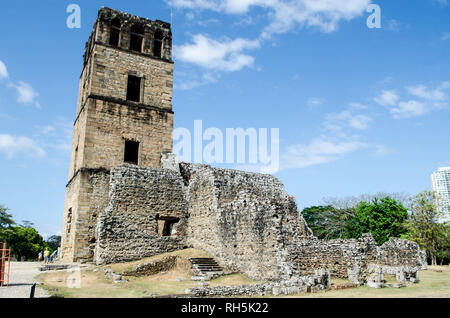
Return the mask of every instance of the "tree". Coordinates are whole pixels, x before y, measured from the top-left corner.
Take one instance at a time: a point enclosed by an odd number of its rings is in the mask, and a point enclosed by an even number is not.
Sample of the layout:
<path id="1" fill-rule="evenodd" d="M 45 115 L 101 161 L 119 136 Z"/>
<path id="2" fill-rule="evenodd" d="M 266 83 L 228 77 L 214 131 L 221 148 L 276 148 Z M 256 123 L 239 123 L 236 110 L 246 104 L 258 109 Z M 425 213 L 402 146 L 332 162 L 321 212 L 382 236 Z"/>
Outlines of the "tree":
<path id="1" fill-rule="evenodd" d="M 34 223 L 30 221 L 24 220 L 23 219 L 22 224 L 19 225 L 20 227 L 25 228 L 32 228 L 34 225 Z"/>
<path id="2" fill-rule="evenodd" d="M 444 265 L 443 264 L 445 260 L 450 261 L 450 223 L 447 223 L 442 225 L 442 232 L 438 239 L 438 243 L 437 258 L 440 259 L 440 265 Z"/>
<path id="3" fill-rule="evenodd" d="M 371 233 L 379 246 L 393 237 L 399 237 L 406 232 L 405 222 L 409 216 L 407 210 L 403 205 L 403 204 L 388 196 L 380 199 L 376 198 L 369 202 L 361 202 L 356 206 L 354 217 L 347 222 L 344 237 L 347 238 L 357 238 L 366 233 Z"/>
<path id="4" fill-rule="evenodd" d="M 3 238 L 6 242 L 14 255 L 20 260 L 23 256 L 27 259 L 36 259 L 39 252 L 47 248 L 51 249 L 47 243 L 45 243 L 41 235 L 33 228 L 25 228 L 16 226 L 9 228 L 5 231 L 3 231 Z"/>
<path id="5" fill-rule="evenodd" d="M 15 223 L 12 218 L 12 215 L 7 213 L 9 210 L 6 206 L 2 205 L 0 205 L 0 229 L 8 228 L 9 227 L 15 224 Z"/>
<path id="6" fill-rule="evenodd" d="M 49 245 L 52 250 L 57 250 L 61 243 L 61 236 L 55 235 L 51 236 L 45 241 L 48 245 Z"/>
<path id="7" fill-rule="evenodd" d="M 344 229 L 348 220 L 352 219 L 355 211 L 351 208 L 347 208 L 337 209 L 330 205 L 325 206 L 316 206 L 305 208 L 302 212 L 305 220 L 312 231 L 313 231 L 314 235 L 320 239 L 331 239 L 342 238 L 344 233 Z"/>
<path id="8" fill-rule="evenodd" d="M 449 242 L 448 225 L 439 223 L 439 221 L 441 214 L 437 208 L 437 199 L 436 194 L 431 191 L 426 190 L 412 198 L 410 206 L 410 215 L 408 225 L 408 233 L 403 237 L 418 243 L 427 253 L 427 255 L 431 260 L 432 265 L 437 265 L 437 258 L 445 256 L 448 252 L 450 243 Z"/>
<path id="9" fill-rule="evenodd" d="M 371 232 L 370 229 L 362 224 L 360 219 L 355 217 L 359 205 L 362 204 L 371 206 L 373 202 L 378 201 L 382 202 L 386 198 L 391 198 L 393 205 L 393 209 L 398 212 L 399 208 L 405 216 L 405 205 L 408 201 L 408 196 L 403 193 L 379 193 L 375 195 L 364 195 L 348 197 L 342 199 L 334 198 L 323 198 L 324 205 L 310 207 L 303 210 L 302 213 L 308 225 L 316 236 L 321 239 L 352 238 L 358 238 L 364 233 Z M 404 229 L 395 230 L 391 228 L 396 237 L 398 233 L 402 233 Z M 360 216 L 363 214 L 360 210 Z M 379 240 L 384 242 L 384 239 Z"/>
<path id="10" fill-rule="evenodd" d="M 8 208 L 0 204 L 0 242 L 6 242 L 12 253 L 19 259 L 23 257 L 30 259 L 36 259 L 39 252 L 47 247 L 50 247 L 33 227 L 33 223 L 28 221 L 23 221 L 21 225 L 16 226 L 11 214 L 7 213 Z"/>

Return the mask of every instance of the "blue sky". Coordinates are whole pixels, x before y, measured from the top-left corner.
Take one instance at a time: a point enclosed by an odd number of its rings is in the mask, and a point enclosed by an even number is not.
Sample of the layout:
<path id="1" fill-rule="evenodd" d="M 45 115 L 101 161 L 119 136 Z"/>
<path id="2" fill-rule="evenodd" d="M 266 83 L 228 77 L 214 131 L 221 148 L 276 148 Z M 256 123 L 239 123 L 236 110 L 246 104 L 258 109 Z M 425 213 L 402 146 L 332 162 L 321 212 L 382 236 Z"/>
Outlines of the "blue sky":
<path id="1" fill-rule="evenodd" d="M 17 221 L 28 220 L 34 222 L 40 232 L 49 235 L 60 232 L 70 157 L 70 149 L 84 45 L 88 38 L 100 7 L 106 6 L 149 18 L 170 21 L 172 12 L 174 41 L 175 79 L 174 95 L 175 127 L 193 128 L 194 120 L 202 120 L 204 128 L 280 128 L 280 171 L 275 174 L 285 185 L 288 192 L 295 196 L 300 207 L 320 204 L 323 197 L 341 197 L 384 191 L 414 194 L 430 187 L 430 174 L 439 167 L 450 165 L 449 135 L 450 131 L 450 1 L 444 0 L 345 0 L 238 0 L 108 1 L 71 1 L 51 0 L 3 2 L 0 6 L 0 151 L 0 203 L 7 205 Z M 81 29 L 68 29 L 66 8 L 73 2 L 81 7 Z M 368 28 L 366 22 L 370 14 L 365 10 L 373 2 L 381 8 L 381 28 Z"/>

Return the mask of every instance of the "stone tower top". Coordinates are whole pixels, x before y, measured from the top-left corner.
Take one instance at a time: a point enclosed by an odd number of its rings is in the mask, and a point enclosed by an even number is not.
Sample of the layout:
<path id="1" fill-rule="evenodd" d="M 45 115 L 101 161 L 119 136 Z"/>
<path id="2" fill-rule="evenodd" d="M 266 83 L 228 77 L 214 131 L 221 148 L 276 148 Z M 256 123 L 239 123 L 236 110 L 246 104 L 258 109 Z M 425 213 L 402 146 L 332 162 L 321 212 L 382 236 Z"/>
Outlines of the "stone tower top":
<path id="1" fill-rule="evenodd" d="M 172 38 L 170 24 L 158 20 L 154 21 L 104 7 L 99 12 L 85 50 L 83 68 L 81 75 L 74 131 L 74 136 L 69 181 L 75 176 L 80 169 L 111 169 L 124 162 L 133 163 L 141 166 L 159 168 L 162 153 L 172 152 L 173 111 L 172 107 L 173 85 Z"/>
<path id="2" fill-rule="evenodd" d="M 98 13 L 98 18 L 94 24 L 93 31 L 86 45 L 84 57 L 84 66 L 86 65 L 91 55 L 93 46 L 97 43 L 115 47 L 124 50 L 131 51 L 135 53 L 173 63 L 172 58 L 172 39 L 171 26 L 169 23 L 158 20 L 155 21 L 105 7 L 102 7 Z"/>

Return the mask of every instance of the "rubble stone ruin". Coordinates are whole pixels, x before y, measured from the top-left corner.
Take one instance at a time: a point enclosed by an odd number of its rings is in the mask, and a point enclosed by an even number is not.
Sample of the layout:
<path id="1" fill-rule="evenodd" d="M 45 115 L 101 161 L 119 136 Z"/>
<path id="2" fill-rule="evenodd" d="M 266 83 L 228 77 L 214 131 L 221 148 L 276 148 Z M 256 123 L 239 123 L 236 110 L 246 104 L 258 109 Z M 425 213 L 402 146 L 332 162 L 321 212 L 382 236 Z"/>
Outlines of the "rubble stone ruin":
<path id="1" fill-rule="evenodd" d="M 100 11 L 85 50 L 73 139 L 69 176 L 66 192 L 62 246 L 63 261 L 103 264 L 136 260 L 159 254 L 191 247 L 208 252 L 225 269 L 242 273 L 252 279 L 285 282 L 275 288 L 284 290 L 296 281 L 309 288 L 317 281 L 321 288 L 327 284 L 323 279 L 323 273 L 361 283 L 379 286 L 383 274 L 394 274 L 402 281 L 417 281 L 417 271 L 426 265 L 425 256 L 416 244 L 405 240 L 393 239 L 379 247 L 370 235 L 365 235 L 359 239 L 323 241 L 315 238 L 302 217 L 294 198 L 286 192 L 282 183 L 273 176 L 218 168 L 200 164 L 180 163 L 172 153 L 173 112 L 172 107 L 173 75 L 171 24 L 157 20 L 153 21 L 103 7 Z M 211 294 L 211 291 L 195 291 L 199 294 Z"/>

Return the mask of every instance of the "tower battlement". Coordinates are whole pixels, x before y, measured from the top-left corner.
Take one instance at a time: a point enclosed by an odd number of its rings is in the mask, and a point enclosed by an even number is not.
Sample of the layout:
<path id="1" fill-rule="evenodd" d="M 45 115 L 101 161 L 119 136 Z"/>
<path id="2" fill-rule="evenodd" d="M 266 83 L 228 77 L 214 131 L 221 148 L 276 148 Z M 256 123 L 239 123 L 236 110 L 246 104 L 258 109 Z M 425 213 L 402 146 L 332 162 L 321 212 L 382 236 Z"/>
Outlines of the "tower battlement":
<path id="1" fill-rule="evenodd" d="M 85 67 L 92 53 L 94 44 L 100 44 L 139 54 L 173 63 L 172 58 L 172 39 L 171 26 L 169 23 L 158 20 L 155 21 L 105 7 L 102 7 L 98 13 L 98 17 L 95 23 L 90 37 L 85 47 L 84 62 Z"/>

